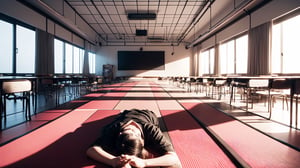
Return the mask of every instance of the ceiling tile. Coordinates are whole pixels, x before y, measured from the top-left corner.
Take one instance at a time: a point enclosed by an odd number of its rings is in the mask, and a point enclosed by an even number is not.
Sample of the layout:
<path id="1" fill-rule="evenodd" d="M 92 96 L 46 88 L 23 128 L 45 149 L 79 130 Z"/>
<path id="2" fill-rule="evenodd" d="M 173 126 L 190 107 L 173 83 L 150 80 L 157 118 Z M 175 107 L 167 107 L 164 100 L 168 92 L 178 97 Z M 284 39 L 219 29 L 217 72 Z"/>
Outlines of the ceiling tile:
<path id="1" fill-rule="evenodd" d="M 119 43 L 120 40 L 123 45 L 124 40 L 128 43 L 137 43 L 147 39 L 147 37 L 136 37 L 135 34 L 136 29 L 146 29 L 148 32 L 148 36 L 170 38 L 165 40 L 175 41 L 184 34 L 191 24 L 192 20 L 196 17 L 196 13 L 201 10 L 204 4 L 210 0 L 136 0 L 84 0 L 65 0 L 75 9 L 78 14 L 82 16 L 86 23 L 90 24 L 93 29 L 100 35 L 107 44 Z M 155 20 L 128 20 L 127 15 L 128 12 L 146 12 L 144 11 L 155 12 L 157 16 Z M 122 38 L 119 37 L 121 34 Z"/>
<path id="2" fill-rule="evenodd" d="M 106 8 L 103 6 L 97 6 L 97 8 L 101 15 L 102 14 L 108 14 Z"/>

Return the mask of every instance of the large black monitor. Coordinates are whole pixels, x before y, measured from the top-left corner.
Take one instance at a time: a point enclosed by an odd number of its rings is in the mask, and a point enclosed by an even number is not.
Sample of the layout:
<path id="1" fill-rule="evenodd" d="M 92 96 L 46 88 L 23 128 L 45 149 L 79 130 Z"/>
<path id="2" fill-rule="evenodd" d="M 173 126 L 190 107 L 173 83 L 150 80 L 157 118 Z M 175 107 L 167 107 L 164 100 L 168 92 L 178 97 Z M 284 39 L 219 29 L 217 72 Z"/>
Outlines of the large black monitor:
<path id="1" fill-rule="evenodd" d="M 165 52 L 163 51 L 118 51 L 118 70 L 164 70 L 165 68 Z"/>

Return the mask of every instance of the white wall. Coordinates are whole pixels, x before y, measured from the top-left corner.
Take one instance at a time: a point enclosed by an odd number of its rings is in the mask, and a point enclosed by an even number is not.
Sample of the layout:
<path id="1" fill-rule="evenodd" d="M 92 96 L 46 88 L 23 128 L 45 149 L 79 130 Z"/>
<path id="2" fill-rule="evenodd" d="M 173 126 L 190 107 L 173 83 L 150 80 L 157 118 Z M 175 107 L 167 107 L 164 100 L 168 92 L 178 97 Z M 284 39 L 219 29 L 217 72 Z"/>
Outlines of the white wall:
<path id="1" fill-rule="evenodd" d="M 0 0 L 0 12 L 17 19 L 28 24 L 38 28 L 42 30 L 46 30 L 46 18 L 43 16 L 34 11 L 20 3 L 15 0 Z"/>
<path id="2" fill-rule="evenodd" d="M 15 0 L 0 0 L 0 13 L 2 13 L 18 20 L 32 26 L 47 32 L 77 45 L 84 47 L 84 43 L 85 39 L 93 43 L 95 42 L 95 37 L 98 35 L 79 17 L 75 17 L 75 12 L 65 3 L 61 0 L 51 1 L 53 0 L 47 0 L 46 3 L 53 7 L 54 10 L 57 10 L 58 13 L 62 13 L 61 10 L 64 10 L 64 16 L 66 20 L 72 23 L 86 35 L 85 37 L 80 37 L 81 35 L 76 34 L 67 29 L 56 22 L 42 15 L 19 2 Z"/>
<path id="3" fill-rule="evenodd" d="M 300 7 L 300 0 L 274 0 L 272 1 L 263 7 L 254 12 L 251 16 L 251 27 L 255 27 L 262 24 L 272 20 L 290 11 L 296 9 L 294 8 Z"/>
<path id="4" fill-rule="evenodd" d="M 148 77 L 155 76 L 189 76 L 191 71 L 191 67 L 190 67 L 192 55 L 191 50 L 184 49 L 186 47 L 182 45 L 180 46 L 174 46 L 174 55 L 171 55 L 172 51 L 172 46 L 143 46 L 143 51 L 165 51 L 165 70 L 153 70 L 145 71 L 141 70 L 119 71 L 117 69 L 118 60 L 117 59 L 117 52 L 121 50 L 126 51 L 139 51 L 140 47 L 138 46 L 108 46 L 100 47 L 97 52 L 96 63 L 96 72 L 98 75 L 102 75 L 102 64 L 111 64 L 115 66 L 114 76 L 144 76 Z"/>

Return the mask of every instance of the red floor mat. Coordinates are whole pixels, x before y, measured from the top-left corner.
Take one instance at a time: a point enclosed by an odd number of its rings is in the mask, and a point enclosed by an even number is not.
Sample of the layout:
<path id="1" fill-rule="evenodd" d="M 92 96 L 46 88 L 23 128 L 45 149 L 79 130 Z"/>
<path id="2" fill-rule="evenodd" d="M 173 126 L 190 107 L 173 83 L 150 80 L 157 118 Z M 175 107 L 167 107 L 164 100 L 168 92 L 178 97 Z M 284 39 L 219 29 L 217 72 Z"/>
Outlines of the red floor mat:
<path id="1" fill-rule="evenodd" d="M 91 94 L 87 94 L 82 97 L 99 97 L 105 94 L 103 93 L 89 93 Z"/>
<path id="2" fill-rule="evenodd" d="M 247 126 L 206 104 L 204 103 L 182 103 L 182 105 L 210 129 L 214 132 L 233 150 L 240 156 L 252 167 L 283 167 L 287 168 L 289 167 L 293 168 L 299 167 L 300 163 L 300 152 L 297 151 L 272 139 L 261 133 Z"/>
<path id="3" fill-rule="evenodd" d="M 42 112 L 37 114 L 37 115 L 32 116 L 31 120 L 30 122 L 26 122 L 24 123 L 2 131 L 0 133 L 0 144 L 3 144 L 27 133 L 41 126 L 46 123 L 55 119 L 70 111 L 71 110 L 49 110 Z"/>
<path id="4" fill-rule="evenodd" d="M 161 110 L 168 132 L 170 136 L 175 149 L 182 163 L 183 168 L 196 168 L 203 167 L 207 168 L 218 167 L 225 167 L 227 168 L 235 166 L 231 161 L 225 154 L 209 136 L 190 115 L 186 111 L 172 110 Z"/>
<path id="5" fill-rule="evenodd" d="M 79 107 L 78 109 L 112 109 L 116 106 L 119 101 L 120 100 L 93 100 L 95 101 L 91 101 Z"/>
<path id="6" fill-rule="evenodd" d="M 118 92 L 111 92 L 113 93 L 108 93 L 106 94 L 102 97 L 99 99 L 104 98 L 104 99 L 107 98 L 111 98 L 111 99 L 115 98 L 119 98 L 120 99 L 125 96 L 127 92 L 120 92 L 122 93 Z"/>
<path id="7" fill-rule="evenodd" d="M 1 158 L 0 167 L 8 166 L 9 167 L 31 167 L 29 168 L 38 167 L 48 168 L 73 167 L 108 167 L 106 166 L 95 162 L 86 157 L 85 151 L 88 147 L 99 135 L 100 128 L 111 121 L 119 111 L 115 110 L 100 110 L 95 113 L 92 111 L 85 111 L 79 110 L 72 112 L 72 114 L 62 118 L 35 131 L 15 141 L 0 148 L 0 154 Z M 82 118 L 89 118 L 83 123 Z"/>

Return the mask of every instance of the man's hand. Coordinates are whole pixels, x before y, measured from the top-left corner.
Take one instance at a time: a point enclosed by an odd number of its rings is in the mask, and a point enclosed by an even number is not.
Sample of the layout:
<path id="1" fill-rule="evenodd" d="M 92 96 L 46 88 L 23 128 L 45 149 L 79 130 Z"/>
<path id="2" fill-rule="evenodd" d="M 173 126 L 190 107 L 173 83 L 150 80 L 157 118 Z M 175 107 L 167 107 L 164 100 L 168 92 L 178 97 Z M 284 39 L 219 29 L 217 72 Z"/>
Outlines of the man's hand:
<path id="1" fill-rule="evenodd" d="M 123 155 L 119 156 L 113 159 L 113 167 L 120 168 L 131 168 L 130 164 L 129 163 L 130 161 L 126 155 Z"/>
<path id="2" fill-rule="evenodd" d="M 127 161 L 128 161 L 129 164 L 134 167 L 142 168 L 146 167 L 146 163 L 145 160 L 142 159 L 132 155 L 124 155 L 124 159 Z"/>

